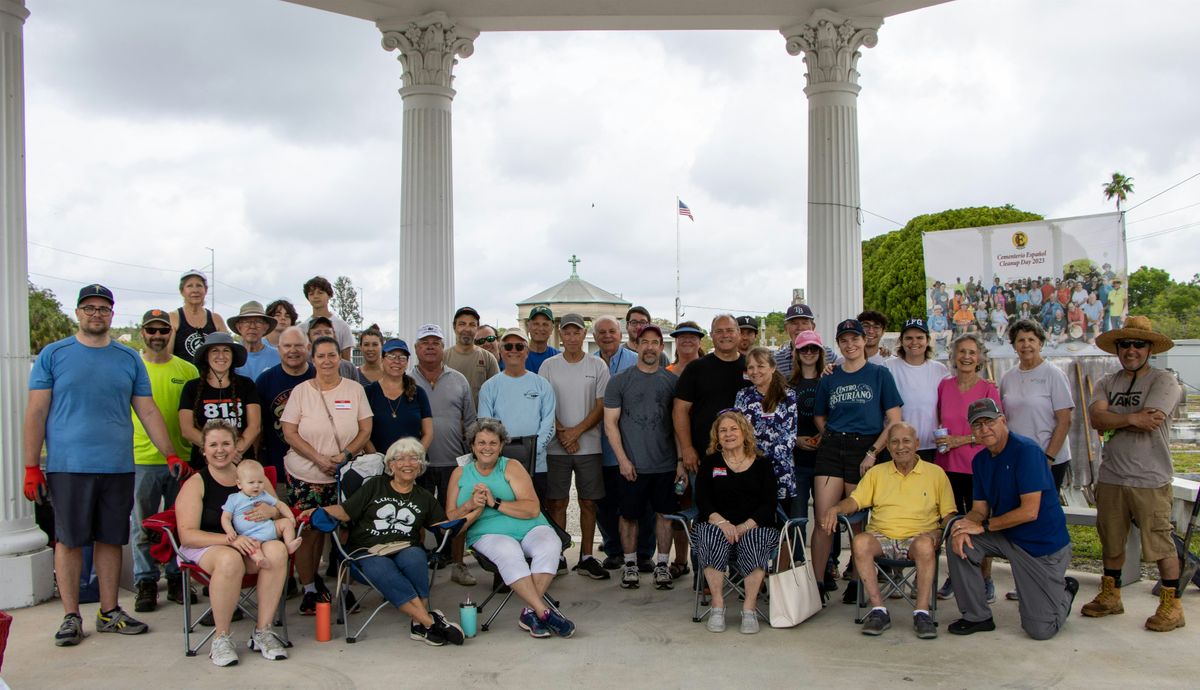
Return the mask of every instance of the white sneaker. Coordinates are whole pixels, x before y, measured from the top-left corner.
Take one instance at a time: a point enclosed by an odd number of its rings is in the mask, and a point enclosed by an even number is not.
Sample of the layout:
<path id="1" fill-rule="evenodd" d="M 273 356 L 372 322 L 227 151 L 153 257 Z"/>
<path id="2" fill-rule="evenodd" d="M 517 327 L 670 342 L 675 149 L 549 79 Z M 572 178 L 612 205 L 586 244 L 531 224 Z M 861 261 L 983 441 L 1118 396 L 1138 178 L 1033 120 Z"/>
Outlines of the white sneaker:
<path id="1" fill-rule="evenodd" d="M 726 628 L 725 617 L 725 608 L 711 608 L 706 626 L 708 631 L 716 633 L 724 632 Z"/>
<path id="2" fill-rule="evenodd" d="M 228 634 L 214 636 L 210 649 L 210 658 L 214 664 L 220 667 L 224 667 L 238 664 L 238 656 L 235 647 Z"/>
<path id="3" fill-rule="evenodd" d="M 450 580 L 460 585 L 469 587 L 477 584 L 477 580 L 471 573 L 465 564 L 461 563 L 454 563 L 451 567 Z"/>
<path id="4" fill-rule="evenodd" d="M 264 630 L 256 630 L 248 642 L 248 647 L 252 650 L 260 651 L 263 657 L 268 660 L 280 660 L 288 658 L 288 653 L 285 645 L 276 633 L 268 627 Z"/>
<path id="5" fill-rule="evenodd" d="M 756 611 L 742 611 L 740 630 L 741 634 L 753 634 L 758 633 L 760 629 Z"/>

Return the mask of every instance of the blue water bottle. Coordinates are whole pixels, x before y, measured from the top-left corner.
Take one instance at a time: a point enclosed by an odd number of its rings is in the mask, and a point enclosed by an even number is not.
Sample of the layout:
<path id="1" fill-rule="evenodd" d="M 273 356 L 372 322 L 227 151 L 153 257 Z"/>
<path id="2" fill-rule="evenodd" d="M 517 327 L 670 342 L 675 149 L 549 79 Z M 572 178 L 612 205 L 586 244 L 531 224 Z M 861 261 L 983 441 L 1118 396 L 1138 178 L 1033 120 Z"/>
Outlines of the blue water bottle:
<path id="1" fill-rule="evenodd" d="M 460 604 L 460 624 L 466 637 L 472 638 L 476 635 L 477 629 L 477 616 L 478 610 L 476 605 L 468 595 L 467 600 Z"/>

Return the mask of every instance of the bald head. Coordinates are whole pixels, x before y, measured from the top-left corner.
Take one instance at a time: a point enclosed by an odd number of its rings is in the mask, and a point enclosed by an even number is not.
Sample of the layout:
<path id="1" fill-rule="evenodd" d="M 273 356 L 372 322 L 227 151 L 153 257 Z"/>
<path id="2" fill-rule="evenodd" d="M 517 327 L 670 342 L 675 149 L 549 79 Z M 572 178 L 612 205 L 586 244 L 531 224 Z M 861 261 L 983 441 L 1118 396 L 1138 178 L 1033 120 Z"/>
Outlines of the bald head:
<path id="1" fill-rule="evenodd" d="M 285 329 L 279 336 L 278 347 L 282 368 L 291 375 L 300 375 L 308 369 L 308 357 L 309 339 L 302 329 L 296 325 Z"/>

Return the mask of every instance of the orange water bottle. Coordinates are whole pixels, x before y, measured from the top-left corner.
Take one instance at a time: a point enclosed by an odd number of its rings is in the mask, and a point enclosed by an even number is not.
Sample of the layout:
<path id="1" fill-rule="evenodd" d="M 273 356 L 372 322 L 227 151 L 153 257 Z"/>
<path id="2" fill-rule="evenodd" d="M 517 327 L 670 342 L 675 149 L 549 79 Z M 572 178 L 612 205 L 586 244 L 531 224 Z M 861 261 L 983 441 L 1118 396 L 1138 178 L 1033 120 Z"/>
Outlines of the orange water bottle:
<path id="1" fill-rule="evenodd" d="M 331 606 L 330 602 L 320 602 L 316 604 L 315 626 L 316 624 L 315 637 L 318 642 L 326 642 L 331 640 Z"/>

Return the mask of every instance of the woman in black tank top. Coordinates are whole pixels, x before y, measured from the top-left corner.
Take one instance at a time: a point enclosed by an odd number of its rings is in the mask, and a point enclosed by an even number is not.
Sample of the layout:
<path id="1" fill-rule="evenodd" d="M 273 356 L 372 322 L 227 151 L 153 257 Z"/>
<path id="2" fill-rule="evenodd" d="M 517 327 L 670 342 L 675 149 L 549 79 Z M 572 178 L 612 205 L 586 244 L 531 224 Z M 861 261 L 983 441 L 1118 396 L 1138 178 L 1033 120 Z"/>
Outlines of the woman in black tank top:
<path id="1" fill-rule="evenodd" d="M 190 362 L 194 362 L 194 354 L 203 343 L 205 335 L 218 331 L 224 332 L 228 330 L 223 319 L 220 315 L 210 311 L 204 306 L 208 291 L 207 280 L 203 273 L 197 270 L 190 270 L 181 277 L 179 289 L 185 305 L 169 313 L 171 324 L 173 330 L 169 346 L 172 354 Z M 204 319 L 201 325 L 194 325 Z"/>
<path id="2" fill-rule="evenodd" d="M 211 420 L 202 431 L 203 450 L 207 465 L 199 474 L 186 480 L 180 490 L 175 505 L 181 547 L 193 551 L 201 568 L 212 575 L 209 588 L 216 636 L 228 636 L 244 574 L 257 572 L 258 617 L 254 639 L 259 642 L 265 657 L 270 652 L 273 658 L 287 658 L 281 646 L 274 646 L 265 638 L 274 635 L 270 630 L 288 571 L 288 553 L 282 541 L 274 540 L 261 543 L 242 535 L 230 543 L 221 527 L 220 518 L 225 500 L 238 490 L 236 468 L 233 462 L 237 430 L 223 420 Z M 248 556 L 257 547 L 271 565 L 259 571 Z M 254 508 L 263 512 L 262 520 L 274 516 L 275 508 Z M 274 494 L 273 486 L 268 483 L 267 490 Z M 245 515 L 251 518 L 255 513 L 251 511 Z"/>

